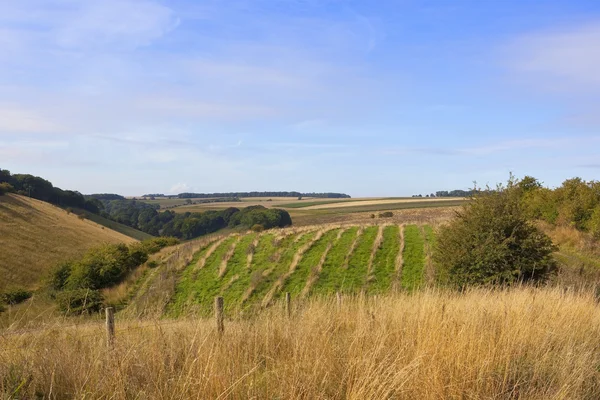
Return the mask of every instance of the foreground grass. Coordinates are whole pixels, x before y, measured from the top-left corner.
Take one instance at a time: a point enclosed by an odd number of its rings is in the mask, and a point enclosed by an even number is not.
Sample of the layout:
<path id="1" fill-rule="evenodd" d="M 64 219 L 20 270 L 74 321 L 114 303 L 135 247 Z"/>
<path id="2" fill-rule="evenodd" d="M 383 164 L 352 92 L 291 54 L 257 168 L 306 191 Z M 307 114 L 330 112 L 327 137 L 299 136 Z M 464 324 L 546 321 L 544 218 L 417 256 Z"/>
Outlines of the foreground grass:
<path id="1" fill-rule="evenodd" d="M 96 322 L 74 328 L 59 325 L 39 332 L 12 334 L 3 331 L 3 344 L 0 348 L 0 392 L 7 398 L 236 398 L 269 398 L 432 399 L 453 398 L 476 399 L 600 399 L 600 311 L 591 294 L 564 293 L 562 289 L 538 289 L 520 288 L 506 291 L 473 290 L 461 294 L 430 291 L 381 296 L 376 299 L 344 298 L 340 306 L 328 299 L 309 300 L 288 319 L 279 307 L 274 307 L 248 320 L 227 320 L 224 338 L 218 339 L 212 319 L 147 322 L 117 320 L 116 344 L 113 351 L 107 351 L 102 322 Z"/>

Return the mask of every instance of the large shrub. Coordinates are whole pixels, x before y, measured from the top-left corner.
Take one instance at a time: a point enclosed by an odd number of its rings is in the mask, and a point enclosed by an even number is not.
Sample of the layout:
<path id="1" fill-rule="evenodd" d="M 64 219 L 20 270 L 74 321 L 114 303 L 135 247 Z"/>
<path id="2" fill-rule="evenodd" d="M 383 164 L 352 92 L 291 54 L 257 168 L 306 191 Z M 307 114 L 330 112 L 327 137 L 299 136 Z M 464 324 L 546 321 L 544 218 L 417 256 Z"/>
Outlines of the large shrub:
<path id="1" fill-rule="evenodd" d="M 74 290 L 70 290 L 59 292 L 56 296 L 56 301 L 58 306 L 61 311 L 70 314 L 79 314 L 84 313 L 97 312 L 102 308 L 103 298 L 102 294 L 98 290 L 82 289 L 78 289 Z"/>
<path id="2" fill-rule="evenodd" d="M 31 297 L 33 293 L 24 289 L 20 288 L 14 288 L 5 291 L 4 293 L 0 293 L 0 301 L 6 304 L 13 305 L 23 302 Z"/>
<path id="3" fill-rule="evenodd" d="M 7 182 L 1 182 L 0 185 L 0 195 L 4 195 L 5 193 L 9 193 L 14 192 L 14 188 L 12 185 Z"/>
<path id="4" fill-rule="evenodd" d="M 555 248 L 550 239 L 527 219 L 522 203 L 523 190 L 511 176 L 507 187 L 498 186 L 496 190 L 489 190 L 479 193 L 460 210 L 452 222 L 441 228 L 434 257 L 444 276 L 452 285 L 461 286 L 472 284 L 508 284 L 521 280 L 544 280 L 555 270 L 556 264 L 551 255 Z"/>

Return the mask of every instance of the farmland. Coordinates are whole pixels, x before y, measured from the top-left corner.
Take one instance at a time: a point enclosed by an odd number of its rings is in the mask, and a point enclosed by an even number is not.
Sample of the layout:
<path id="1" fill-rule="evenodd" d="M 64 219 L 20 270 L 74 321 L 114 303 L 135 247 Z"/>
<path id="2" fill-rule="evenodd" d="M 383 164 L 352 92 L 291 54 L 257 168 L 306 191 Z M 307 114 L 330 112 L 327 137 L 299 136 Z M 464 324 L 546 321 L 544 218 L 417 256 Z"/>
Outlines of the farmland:
<path id="1" fill-rule="evenodd" d="M 167 312 L 172 317 L 194 314 L 209 315 L 212 310 L 212 302 L 215 296 L 223 296 L 226 302 L 226 310 L 229 315 L 261 309 L 271 304 L 288 291 L 294 299 L 338 292 L 349 295 L 361 293 L 383 293 L 399 287 L 412 291 L 425 283 L 424 255 L 426 251 L 421 229 L 415 225 L 402 226 L 387 224 L 376 225 L 313 226 L 300 229 L 290 228 L 259 233 L 234 234 L 222 236 L 199 247 L 179 270 Z M 430 226 L 426 226 L 427 231 L 434 234 Z"/>

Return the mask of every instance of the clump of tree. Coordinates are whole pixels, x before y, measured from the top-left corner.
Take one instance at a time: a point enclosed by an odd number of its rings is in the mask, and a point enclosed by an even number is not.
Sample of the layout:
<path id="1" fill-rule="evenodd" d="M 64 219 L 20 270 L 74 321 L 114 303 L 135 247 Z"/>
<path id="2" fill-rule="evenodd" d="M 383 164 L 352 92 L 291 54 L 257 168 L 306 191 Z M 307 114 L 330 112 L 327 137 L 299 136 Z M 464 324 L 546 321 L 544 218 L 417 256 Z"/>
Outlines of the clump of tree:
<path id="1" fill-rule="evenodd" d="M 42 178 L 28 174 L 11 174 L 10 171 L 0 169 L 0 184 L 5 188 L 12 188 L 16 193 L 54 204 L 63 207 L 77 207 L 95 213 L 100 213 L 102 204 L 97 199 L 87 199 L 80 193 L 76 191 L 64 190 L 54 186 L 48 181 Z"/>
<path id="2" fill-rule="evenodd" d="M 469 197 L 474 195 L 475 194 L 475 190 L 452 190 L 450 191 L 437 191 L 434 196 L 434 194 L 431 194 L 430 197 Z"/>
<path id="3" fill-rule="evenodd" d="M 10 184 L 7 182 L 4 182 L 0 183 L 0 196 L 5 194 L 14 192 L 14 187 Z"/>
<path id="4" fill-rule="evenodd" d="M 565 180 L 560 187 L 554 189 L 544 188 L 539 181 L 532 177 L 526 177 L 519 183 L 523 194 L 523 204 L 530 218 L 540 219 L 555 225 L 572 226 L 579 230 L 591 233 L 596 239 L 600 239 L 600 181 L 587 181 L 577 178 Z"/>
<path id="5" fill-rule="evenodd" d="M 79 259 L 60 263 L 52 271 L 48 279 L 48 284 L 61 310 L 67 312 L 94 311 L 101 302 L 102 296 L 98 290 L 118 284 L 125 278 L 130 271 L 147 261 L 149 255 L 155 253 L 164 247 L 176 244 L 178 240 L 174 238 L 155 238 L 131 245 L 119 244 L 107 244 L 91 249 Z"/>
<path id="6" fill-rule="evenodd" d="M 113 200 L 109 201 L 103 201 L 104 211 L 102 215 L 110 219 L 150 234 L 156 236 L 171 236 L 186 240 L 212 233 L 227 227 L 251 228 L 254 224 L 261 224 L 265 229 L 288 226 L 293 223 L 287 211 L 278 209 L 268 209 L 262 206 L 253 206 L 241 209 L 231 207 L 221 211 L 211 210 L 200 213 L 178 213 L 168 210 L 163 212 L 159 212 L 159 206 L 133 200 Z"/>
<path id="7" fill-rule="evenodd" d="M 264 229 L 268 229 L 278 227 L 286 227 L 292 225 L 291 217 L 287 211 L 280 209 L 268 209 L 263 206 L 258 205 L 256 206 L 250 206 L 231 214 L 228 224 L 229 227 L 239 227 L 250 228 L 256 225 L 261 225 Z"/>
<path id="8" fill-rule="evenodd" d="M 523 201 L 524 196 L 523 183 L 516 180 L 511 176 L 506 186 L 500 185 L 493 190 L 486 190 L 476 193 L 472 200 L 464 205 L 452 222 L 440 229 L 434 259 L 440 269 L 441 278 L 454 286 L 462 287 L 473 284 L 509 284 L 520 281 L 544 281 L 556 270 L 556 263 L 551 254 L 556 250 L 549 237 L 537 228 L 532 222 Z"/>

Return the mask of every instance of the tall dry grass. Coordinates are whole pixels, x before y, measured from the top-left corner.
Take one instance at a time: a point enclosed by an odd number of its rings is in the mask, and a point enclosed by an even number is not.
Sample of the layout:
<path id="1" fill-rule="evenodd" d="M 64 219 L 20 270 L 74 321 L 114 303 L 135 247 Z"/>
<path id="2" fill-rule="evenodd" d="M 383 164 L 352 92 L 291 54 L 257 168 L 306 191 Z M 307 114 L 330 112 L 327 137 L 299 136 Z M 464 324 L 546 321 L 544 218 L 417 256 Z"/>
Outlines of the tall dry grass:
<path id="1" fill-rule="evenodd" d="M 462 294 L 429 290 L 409 295 L 401 294 L 372 298 L 344 298 L 340 306 L 328 299 L 309 300 L 298 307 L 288 320 L 280 307 L 273 307 L 251 318 L 227 321 L 225 335 L 219 340 L 212 320 L 158 321 L 124 321 L 117 316 L 116 348 L 107 350 L 102 326 L 99 322 L 76 328 L 54 328 L 35 333 L 2 336 L 0 352 L 0 392 L 9 397 L 83 398 L 240 399 L 255 398 L 446 399 L 600 399 L 600 311 L 592 294 L 565 292 L 559 289 L 518 288 L 510 290 L 472 290 Z"/>

